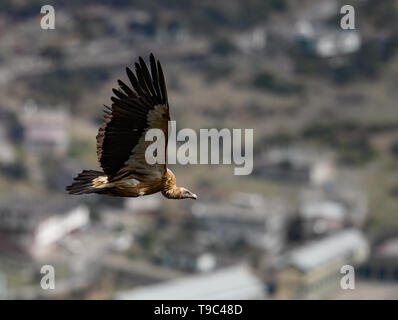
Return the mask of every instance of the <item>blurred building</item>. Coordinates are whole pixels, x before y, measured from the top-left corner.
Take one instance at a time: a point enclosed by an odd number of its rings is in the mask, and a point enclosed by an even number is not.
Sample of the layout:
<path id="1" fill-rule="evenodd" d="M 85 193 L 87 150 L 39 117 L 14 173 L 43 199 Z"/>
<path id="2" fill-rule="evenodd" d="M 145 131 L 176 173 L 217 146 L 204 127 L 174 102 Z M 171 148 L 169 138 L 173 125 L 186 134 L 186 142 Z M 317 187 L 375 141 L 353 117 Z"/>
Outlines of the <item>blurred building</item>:
<path id="1" fill-rule="evenodd" d="M 216 256 L 209 251 L 205 248 L 196 243 L 173 243 L 160 251 L 157 256 L 158 261 L 162 264 L 170 267 L 190 272 L 204 272 L 213 270 L 217 264 Z"/>
<path id="2" fill-rule="evenodd" d="M 0 127 L 0 165 L 8 165 L 14 162 L 16 158 L 16 154 L 15 149 L 8 139 L 6 131 L 4 127 Z"/>
<path id="3" fill-rule="evenodd" d="M 378 240 L 372 247 L 371 253 L 368 260 L 362 265 L 358 271 L 359 275 L 367 279 L 371 279 L 381 281 L 398 281 L 398 234 L 389 234 Z"/>
<path id="4" fill-rule="evenodd" d="M 156 194 L 143 197 L 133 198 L 105 197 L 101 200 L 101 205 L 98 209 L 102 225 L 110 230 L 119 229 L 121 226 L 124 231 L 128 230 L 132 231 L 132 235 L 136 235 L 135 232 L 140 233 L 147 228 L 149 224 L 153 221 L 153 217 L 160 213 L 163 199 L 161 194 Z"/>
<path id="5" fill-rule="evenodd" d="M 135 214 L 137 214 L 144 213 L 142 214 L 157 213 L 161 208 L 163 199 L 161 194 L 156 194 L 148 196 L 135 198 L 126 198 L 124 201 L 125 208 L 131 212 Z"/>
<path id="6" fill-rule="evenodd" d="M 344 228 L 347 217 L 347 208 L 340 202 L 328 200 L 319 200 L 313 199 L 303 202 L 302 204 L 298 209 L 297 215 L 291 221 L 289 228 L 289 240 L 295 241 L 299 240 L 300 241 L 307 240 L 326 235 L 335 232 Z"/>
<path id="7" fill-rule="evenodd" d="M 359 231 L 354 229 L 349 229 L 332 235 L 328 237 L 302 246 L 291 250 L 285 254 L 278 265 L 279 269 L 276 275 L 276 290 L 275 297 L 278 299 L 316 299 L 323 298 L 339 287 L 342 275 L 339 271 L 343 265 L 358 265 L 362 263 L 367 259 L 369 252 L 369 245 L 363 234 Z"/>
<path id="8" fill-rule="evenodd" d="M 26 158 L 25 162 L 28 176 L 35 181 L 41 183 L 45 180 L 48 168 L 42 165 L 42 161 L 45 160 L 63 157 L 68 149 L 70 136 L 70 127 L 69 129 L 70 116 L 68 112 L 62 108 L 39 107 L 32 99 L 25 103 L 20 119 L 23 129 L 23 146 L 26 153 Z"/>
<path id="9" fill-rule="evenodd" d="M 200 300 L 204 299 L 208 300 L 219 299 L 238 300 L 259 299 L 265 297 L 265 288 L 262 282 L 251 270 L 247 265 L 238 265 L 213 272 L 176 279 L 158 284 L 141 287 L 128 291 L 120 292 L 115 295 L 115 299 L 126 300 L 144 300 L 148 299 L 155 300 Z"/>
<path id="10" fill-rule="evenodd" d="M 249 53 L 255 51 L 260 51 L 264 49 L 266 45 L 267 34 L 265 27 L 258 26 L 253 29 L 249 31 L 243 32 L 236 35 L 234 40 L 237 47 L 244 53 Z"/>
<path id="11" fill-rule="evenodd" d="M 25 104 L 23 113 L 21 119 L 22 124 L 24 128 L 24 144 L 25 148 L 29 153 L 40 156 L 47 155 L 52 155 L 57 156 L 62 155 L 66 152 L 69 142 L 69 122 L 70 118 L 68 113 L 64 109 L 56 108 L 40 108 L 32 101 Z"/>
<path id="12" fill-rule="evenodd" d="M 313 149 L 297 146 L 290 147 L 276 147 L 269 150 L 259 158 L 254 170 L 254 174 L 261 176 L 267 179 L 272 179 L 280 181 L 304 183 L 309 183 L 315 185 L 321 185 L 333 180 L 336 174 L 336 166 L 332 154 Z"/>
<path id="13" fill-rule="evenodd" d="M 44 254 L 55 243 L 69 233 L 89 225 L 89 211 L 87 207 L 83 205 L 69 201 L 62 197 L 50 197 L 45 199 L 41 198 L 18 198 L 10 199 L 0 205 L 0 250 L 11 253 L 27 254 L 33 256 Z"/>
<path id="14" fill-rule="evenodd" d="M 355 30 L 345 30 L 327 27 L 323 25 L 314 26 L 311 22 L 305 20 L 298 22 L 297 27 L 296 39 L 300 47 L 305 51 L 323 58 L 328 58 L 356 52 L 361 48 L 361 38 L 360 33 Z"/>
<path id="15" fill-rule="evenodd" d="M 338 179 L 333 183 L 322 188 L 316 187 L 311 187 L 303 189 L 300 196 L 300 203 L 294 214 L 290 218 L 288 225 L 287 237 L 289 242 L 294 243 L 306 241 L 323 237 L 347 228 L 361 228 L 366 218 L 367 212 L 367 204 L 366 197 L 352 184 L 347 185 L 341 184 Z"/>
<path id="16" fill-rule="evenodd" d="M 128 27 L 129 31 L 135 35 L 139 34 L 140 35 L 146 37 L 150 36 L 154 36 L 156 32 L 156 27 L 154 19 L 151 15 L 150 13 L 143 11 L 136 10 L 132 10 L 129 14 Z"/>
<path id="17" fill-rule="evenodd" d="M 334 216 L 333 220 L 340 220 L 342 221 L 338 224 L 350 227 L 361 228 L 366 218 L 368 210 L 367 198 L 359 188 L 360 187 L 351 182 L 347 185 L 338 180 L 334 183 L 329 185 L 325 188 L 305 188 L 301 194 L 301 205 L 299 209 L 301 217 L 311 220 L 311 218 L 325 218 Z"/>
<path id="18" fill-rule="evenodd" d="M 243 242 L 251 246 L 277 252 L 283 249 L 285 238 L 286 219 L 288 211 L 284 205 L 280 202 L 275 200 L 265 199 L 260 195 L 255 194 L 237 193 L 231 196 L 230 202 L 220 202 L 198 203 L 193 205 L 192 212 L 203 235 L 202 239 L 210 243 L 214 243 L 223 246 L 236 243 Z"/>

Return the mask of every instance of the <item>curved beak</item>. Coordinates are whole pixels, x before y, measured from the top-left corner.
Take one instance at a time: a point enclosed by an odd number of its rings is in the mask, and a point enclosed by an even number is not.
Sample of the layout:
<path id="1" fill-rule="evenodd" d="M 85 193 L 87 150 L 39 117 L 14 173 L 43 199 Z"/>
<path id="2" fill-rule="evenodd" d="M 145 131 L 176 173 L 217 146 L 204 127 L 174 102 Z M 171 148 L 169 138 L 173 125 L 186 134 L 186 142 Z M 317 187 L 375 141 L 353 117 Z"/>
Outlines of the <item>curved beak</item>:
<path id="1" fill-rule="evenodd" d="M 197 195 L 192 193 L 191 196 L 192 199 L 196 200 L 197 199 Z"/>

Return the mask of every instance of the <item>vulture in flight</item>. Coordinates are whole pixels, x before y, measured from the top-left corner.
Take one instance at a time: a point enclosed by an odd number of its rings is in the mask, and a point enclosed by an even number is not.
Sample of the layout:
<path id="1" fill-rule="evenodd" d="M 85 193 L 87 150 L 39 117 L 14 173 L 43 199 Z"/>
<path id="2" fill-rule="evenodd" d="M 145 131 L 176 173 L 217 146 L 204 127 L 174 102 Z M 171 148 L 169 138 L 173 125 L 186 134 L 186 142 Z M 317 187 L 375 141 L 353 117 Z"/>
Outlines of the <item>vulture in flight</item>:
<path id="1" fill-rule="evenodd" d="M 197 198 L 197 196 L 185 188 L 176 186 L 176 178 L 172 171 L 167 168 L 167 162 L 150 164 L 146 161 L 145 154 L 146 149 L 153 141 L 145 141 L 145 133 L 151 129 L 162 129 L 165 139 L 165 158 L 167 154 L 168 122 L 170 120 L 168 99 L 164 75 L 160 62 L 155 60 L 154 56 L 150 53 L 150 72 L 143 59 L 139 56 L 139 62 L 135 62 L 135 74 L 127 66 L 126 71 L 132 87 L 130 87 L 122 81 L 118 79 L 119 89 L 113 89 L 112 108 L 105 106 L 104 114 L 104 121 L 97 134 L 97 157 L 103 171 L 89 170 L 83 170 L 66 189 L 71 194 L 83 194 L 96 193 L 112 196 L 137 197 L 161 192 L 166 198 L 173 199 Z"/>

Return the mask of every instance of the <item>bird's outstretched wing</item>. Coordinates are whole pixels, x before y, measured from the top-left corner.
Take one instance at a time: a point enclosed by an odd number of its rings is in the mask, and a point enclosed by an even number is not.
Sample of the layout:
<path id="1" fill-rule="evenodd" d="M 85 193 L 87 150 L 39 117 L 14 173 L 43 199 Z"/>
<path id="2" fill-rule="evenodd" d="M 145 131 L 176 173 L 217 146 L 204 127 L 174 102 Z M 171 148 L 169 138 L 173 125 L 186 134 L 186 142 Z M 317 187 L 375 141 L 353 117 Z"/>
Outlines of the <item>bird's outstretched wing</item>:
<path id="1" fill-rule="evenodd" d="M 113 89 L 114 95 L 111 99 L 113 103 L 111 108 L 105 106 L 104 124 L 99 128 L 97 138 L 97 156 L 104 173 L 111 179 L 116 179 L 127 173 L 132 173 L 136 176 L 149 180 L 153 177 L 160 177 L 166 172 L 166 164 L 148 164 L 145 158 L 145 150 L 152 141 L 145 141 L 145 133 L 153 127 L 163 131 L 165 139 L 165 147 L 167 147 L 169 112 L 167 93 L 163 71 L 159 61 L 155 61 L 154 55 L 150 53 L 150 73 L 142 57 L 135 65 L 135 75 L 130 69 L 126 68 L 127 75 L 131 83 L 132 89 L 122 81 L 118 79 L 119 89 Z"/>

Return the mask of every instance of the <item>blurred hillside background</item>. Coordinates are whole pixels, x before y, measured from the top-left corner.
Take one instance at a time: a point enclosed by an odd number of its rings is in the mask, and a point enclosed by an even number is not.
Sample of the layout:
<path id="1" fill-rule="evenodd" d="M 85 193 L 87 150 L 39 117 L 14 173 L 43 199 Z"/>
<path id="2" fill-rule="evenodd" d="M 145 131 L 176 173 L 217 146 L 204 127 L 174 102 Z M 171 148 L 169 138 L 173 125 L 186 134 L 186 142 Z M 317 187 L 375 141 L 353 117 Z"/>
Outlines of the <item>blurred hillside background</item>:
<path id="1" fill-rule="evenodd" d="M 273 299 L 398 299 L 398 89 L 398 1 L 272 0 L 224 0 L 218 1 L 166 0 L 43 1 L 0 0 L 0 297 L 4 299 L 175 299 L 182 298 Z M 124 67 L 131 66 L 140 54 L 146 59 L 152 51 L 162 63 L 166 77 L 172 116 L 179 128 L 254 128 L 254 170 L 250 176 L 233 176 L 233 166 L 183 165 L 172 166 L 179 182 L 200 196 L 198 201 L 168 201 L 156 195 L 135 199 L 108 198 L 94 195 L 77 197 L 65 195 L 64 188 L 82 168 L 96 168 L 95 136 L 102 119 L 102 105 L 110 103 L 111 90 L 119 78 L 126 80 Z M 356 9 L 355 30 L 342 30 L 340 8 L 348 3 Z M 55 7 L 55 30 L 42 30 L 40 9 L 45 3 Z M 43 290 L 40 286 L 42 265 L 55 266 L 55 290 Z M 341 290 L 342 265 L 355 265 L 355 290 Z"/>

